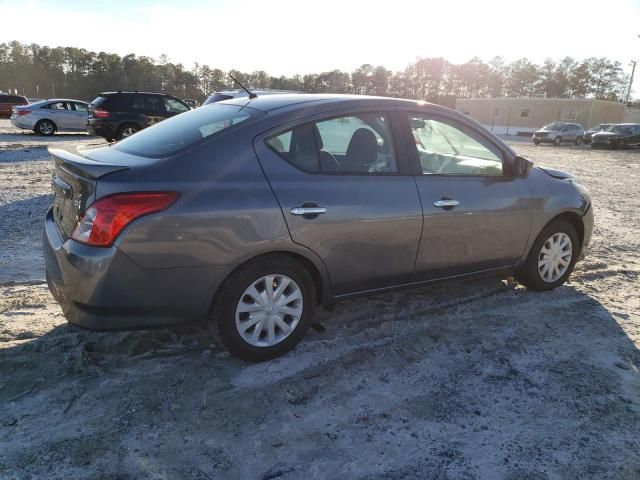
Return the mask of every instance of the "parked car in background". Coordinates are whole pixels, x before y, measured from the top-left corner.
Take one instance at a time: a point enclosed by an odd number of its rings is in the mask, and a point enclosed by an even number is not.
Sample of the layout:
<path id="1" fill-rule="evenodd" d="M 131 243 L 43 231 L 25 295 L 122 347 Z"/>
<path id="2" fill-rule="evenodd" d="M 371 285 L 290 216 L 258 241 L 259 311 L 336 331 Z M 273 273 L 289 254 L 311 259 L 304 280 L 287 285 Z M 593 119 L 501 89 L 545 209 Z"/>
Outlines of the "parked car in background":
<path id="1" fill-rule="evenodd" d="M 53 204 L 45 219 L 44 252 L 49 287 L 70 322 L 86 328 L 104 330 L 178 324 L 211 316 L 227 349 L 245 359 L 259 361 L 279 356 L 297 345 L 310 324 L 317 306 L 356 296 L 473 274 L 514 275 L 531 290 L 550 290 L 564 283 L 589 244 L 594 220 L 589 196 L 569 173 L 534 166 L 471 118 L 447 108 L 416 101 L 351 95 L 297 95 L 245 97 L 216 103 L 167 120 L 109 147 L 71 151 L 49 148 L 54 161 Z"/>
<path id="2" fill-rule="evenodd" d="M 27 98 L 23 96 L 0 93 L 0 117 L 7 118 L 11 117 L 12 113 L 13 107 L 17 106 L 26 105 L 28 104 Z"/>
<path id="3" fill-rule="evenodd" d="M 89 104 L 87 129 L 89 133 L 101 136 L 108 141 L 117 140 L 128 137 L 141 130 L 176 115 L 190 110 L 189 106 L 177 97 L 163 93 L 141 92 L 105 92 L 100 94 Z"/>
<path id="4" fill-rule="evenodd" d="M 208 97 L 202 105 L 205 105 L 235 98 L 248 98 L 249 96 L 247 92 L 243 89 L 233 89 L 215 92 Z M 252 93 L 259 96 L 282 94 L 291 94 L 300 93 L 300 92 L 284 90 L 270 89 L 262 89 L 258 90 L 251 90 Z"/>
<path id="5" fill-rule="evenodd" d="M 608 130 L 596 133 L 592 137 L 591 145 L 593 148 L 624 149 L 631 146 L 640 146 L 640 124 L 626 123 L 612 125 Z"/>
<path id="6" fill-rule="evenodd" d="M 583 142 L 584 136 L 584 129 L 582 125 L 576 123 L 554 122 L 553 123 L 546 125 L 534 133 L 532 138 L 535 145 L 539 145 L 541 143 L 551 143 L 558 146 L 564 142 L 570 142 L 579 145 Z"/>
<path id="7" fill-rule="evenodd" d="M 602 131 L 606 131 L 611 128 L 615 124 L 611 123 L 602 123 L 597 125 L 593 126 L 586 131 L 583 140 L 585 144 L 590 144 L 592 137 L 594 134 Z"/>
<path id="8" fill-rule="evenodd" d="M 18 106 L 14 107 L 14 112 L 11 117 L 11 122 L 15 127 L 23 129 L 32 130 L 36 133 L 43 135 L 52 135 L 56 132 L 86 132 L 87 115 L 88 103 L 79 100 L 67 99 L 50 99 L 41 101 L 24 106 Z"/>

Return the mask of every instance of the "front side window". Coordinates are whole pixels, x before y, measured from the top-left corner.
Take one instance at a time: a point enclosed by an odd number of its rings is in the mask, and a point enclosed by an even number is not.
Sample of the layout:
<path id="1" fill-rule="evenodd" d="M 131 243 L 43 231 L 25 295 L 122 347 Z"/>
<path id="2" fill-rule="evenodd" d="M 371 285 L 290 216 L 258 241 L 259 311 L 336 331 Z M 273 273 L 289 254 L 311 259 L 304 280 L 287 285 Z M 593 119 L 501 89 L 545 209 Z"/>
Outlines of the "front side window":
<path id="1" fill-rule="evenodd" d="M 502 159 L 499 152 L 487 146 L 457 127 L 447 123 L 419 115 L 409 114 L 409 122 L 423 174 L 428 175 L 438 174 L 443 175 L 502 175 L 503 171 Z"/>
<path id="2" fill-rule="evenodd" d="M 271 137 L 266 140 L 267 145 L 287 161 L 301 170 L 311 173 L 374 174 L 397 173 L 398 169 L 388 116 L 380 113 L 363 113 L 313 122 L 298 126 L 288 131 Z"/>
<path id="3" fill-rule="evenodd" d="M 177 100 L 172 98 L 164 97 L 163 99 L 167 111 L 171 113 L 182 113 L 187 111 L 190 109 L 185 105 Z"/>
<path id="4" fill-rule="evenodd" d="M 181 115 L 174 116 L 141 131 L 113 145 L 114 149 L 134 155 L 155 158 L 171 155 L 204 139 L 252 118 L 262 116 L 264 112 L 246 107 L 231 105 L 217 104 L 210 107 L 192 110 Z"/>

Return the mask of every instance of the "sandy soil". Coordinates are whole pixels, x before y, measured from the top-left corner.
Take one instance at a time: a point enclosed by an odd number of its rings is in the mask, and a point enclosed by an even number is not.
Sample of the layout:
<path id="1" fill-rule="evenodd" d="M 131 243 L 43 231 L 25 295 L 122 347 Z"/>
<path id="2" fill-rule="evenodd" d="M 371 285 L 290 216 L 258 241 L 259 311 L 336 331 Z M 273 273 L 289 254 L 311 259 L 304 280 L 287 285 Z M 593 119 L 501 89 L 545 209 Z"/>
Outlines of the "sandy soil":
<path id="1" fill-rule="evenodd" d="M 41 218 L 49 203 L 50 166 L 42 138 L 14 134 L 0 121 L 0 200 L 0 478 L 195 479 L 640 479 L 640 256 L 640 151 L 594 152 L 584 147 L 537 147 L 521 142 L 514 148 L 538 163 L 574 172 L 593 194 L 597 226 L 588 259 L 579 264 L 569 284 L 547 294 L 532 293 L 510 282 L 491 279 L 462 282 L 346 302 L 318 316 L 326 332 L 311 331 L 295 351 L 275 361 L 253 366 L 229 357 L 215 345 L 205 325 L 180 329 L 108 334 L 86 332 L 68 326 L 44 285 L 39 243 Z M 86 136 L 55 136 L 53 141 L 96 141 Z"/>

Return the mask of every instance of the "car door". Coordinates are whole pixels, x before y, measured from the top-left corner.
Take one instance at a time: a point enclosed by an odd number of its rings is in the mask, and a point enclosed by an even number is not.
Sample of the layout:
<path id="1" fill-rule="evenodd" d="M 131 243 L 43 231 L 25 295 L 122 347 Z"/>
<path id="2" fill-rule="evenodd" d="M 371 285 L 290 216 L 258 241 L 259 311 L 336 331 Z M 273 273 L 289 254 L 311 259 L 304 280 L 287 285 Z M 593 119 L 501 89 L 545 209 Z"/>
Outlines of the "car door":
<path id="1" fill-rule="evenodd" d="M 424 219 L 422 237 L 416 261 L 416 280 L 420 281 L 504 267 L 514 264 L 523 256 L 529 236 L 533 209 L 533 202 L 525 179 L 510 176 L 505 165 L 504 153 L 480 128 L 463 119 L 427 113 L 405 111 L 404 116 L 410 153 L 416 173 L 416 181 L 422 204 Z"/>
<path id="2" fill-rule="evenodd" d="M 79 102 L 70 102 L 69 104 L 72 110 L 73 114 L 73 129 L 79 131 L 85 131 L 88 119 L 88 108 L 87 104 Z"/>
<path id="3" fill-rule="evenodd" d="M 414 264 L 422 228 L 421 207 L 415 183 L 409 169 L 406 155 L 396 148 L 390 113 L 382 111 L 359 111 L 330 117 L 321 116 L 260 135 L 254 141 L 254 146 L 264 171 L 279 202 L 293 241 L 308 248 L 322 259 L 330 275 L 332 294 L 339 296 L 352 293 L 383 288 L 410 282 L 413 276 Z"/>
<path id="4" fill-rule="evenodd" d="M 74 130 L 75 114 L 72 110 L 69 102 L 55 102 L 47 105 L 49 119 L 55 123 L 58 131 L 67 130 Z"/>

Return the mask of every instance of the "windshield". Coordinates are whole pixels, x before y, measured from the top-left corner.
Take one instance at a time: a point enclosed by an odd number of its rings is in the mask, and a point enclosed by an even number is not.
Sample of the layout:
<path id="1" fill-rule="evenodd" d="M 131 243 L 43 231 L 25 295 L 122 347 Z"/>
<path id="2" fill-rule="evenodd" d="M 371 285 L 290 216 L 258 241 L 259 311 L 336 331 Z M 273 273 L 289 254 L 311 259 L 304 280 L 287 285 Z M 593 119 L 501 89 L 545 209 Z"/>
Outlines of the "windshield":
<path id="1" fill-rule="evenodd" d="M 147 128 L 115 144 L 113 148 L 122 152 L 140 156 L 157 158 L 171 155 L 204 139 L 247 120 L 252 117 L 264 115 L 264 112 L 243 106 L 219 104 L 214 104 L 208 107 L 189 111 Z"/>
<path id="2" fill-rule="evenodd" d="M 608 131 L 619 133 L 630 134 L 631 132 L 631 127 L 622 125 L 613 125 Z"/>
<path id="3" fill-rule="evenodd" d="M 564 124 L 556 122 L 554 122 L 543 127 L 544 130 L 559 131 L 561 130 Z"/>

